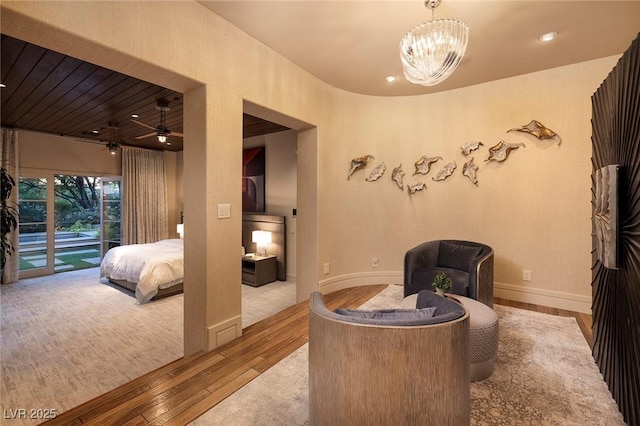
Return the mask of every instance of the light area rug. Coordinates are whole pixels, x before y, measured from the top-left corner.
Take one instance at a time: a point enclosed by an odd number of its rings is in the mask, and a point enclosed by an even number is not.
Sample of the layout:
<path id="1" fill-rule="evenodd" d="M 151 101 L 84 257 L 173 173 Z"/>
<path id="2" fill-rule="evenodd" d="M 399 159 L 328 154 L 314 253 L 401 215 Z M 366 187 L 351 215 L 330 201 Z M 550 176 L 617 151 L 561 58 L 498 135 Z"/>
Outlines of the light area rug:
<path id="1" fill-rule="evenodd" d="M 82 270 L 23 280 L 16 283 L 0 286 L 0 362 L 2 374 L 0 395 L 2 412 L 1 424 L 28 425 L 40 423 L 37 419 L 6 419 L 20 409 L 55 409 L 59 414 L 183 356 L 183 294 L 176 295 L 142 305 L 128 292 L 100 279 L 97 267 Z M 243 327 L 249 325 L 295 304 L 295 282 L 275 282 L 258 288 L 243 285 Z"/>
<path id="2" fill-rule="evenodd" d="M 471 425 L 625 425 L 624 421 L 599 372 L 575 319 L 549 315 L 497 305 L 495 309 L 499 316 L 500 332 L 499 349 L 493 375 L 484 381 L 471 384 Z M 194 421 L 192 425 L 228 424 L 231 418 L 235 426 L 248 425 L 308 425 L 308 345 L 305 345 Z M 360 308 L 369 309 L 398 307 L 402 299 L 402 286 L 391 285 Z"/>
<path id="3" fill-rule="evenodd" d="M 242 285 L 242 318 L 243 328 L 255 323 L 287 308 L 296 304 L 296 283 L 288 281 L 275 281 L 266 285 L 255 287 L 247 285 Z"/>

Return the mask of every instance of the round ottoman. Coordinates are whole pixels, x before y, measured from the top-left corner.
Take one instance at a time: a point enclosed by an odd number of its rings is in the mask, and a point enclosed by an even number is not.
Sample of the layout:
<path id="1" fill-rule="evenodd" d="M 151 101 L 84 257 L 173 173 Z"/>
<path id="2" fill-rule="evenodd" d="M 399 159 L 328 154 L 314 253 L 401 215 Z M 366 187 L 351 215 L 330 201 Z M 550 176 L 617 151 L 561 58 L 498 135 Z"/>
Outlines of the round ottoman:
<path id="1" fill-rule="evenodd" d="M 498 339 L 499 335 L 498 318 L 497 314 L 491 308 L 476 300 L 453 294 L 446 296 L 460 302 L 469 312 L 470 325 L 469 336 L 469 348 L 470 378 L 471 382 L 480 381 L 487 378 L 492 374 L 494 367 L 494 362 L 498 347 Z M 403 308 L 416 308 L 417 294 L 413 294 L 405 298 L 400 306 Z"/>

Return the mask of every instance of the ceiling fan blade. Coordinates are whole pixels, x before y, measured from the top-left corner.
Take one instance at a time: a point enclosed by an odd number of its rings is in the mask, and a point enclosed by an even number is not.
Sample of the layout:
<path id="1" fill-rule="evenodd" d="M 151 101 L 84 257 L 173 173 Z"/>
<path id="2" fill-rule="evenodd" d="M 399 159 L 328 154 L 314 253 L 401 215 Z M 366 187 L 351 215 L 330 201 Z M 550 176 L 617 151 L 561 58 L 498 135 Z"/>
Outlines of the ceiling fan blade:
<path id="1" fill-rule="evenodd" d="M 148 125 L 139 121 L 132 119 L 131 121 L 135 123 L 148 128 L 154 130 L 156 130 L 156 128 Z"/>
<path id="2" fill-rule="evenodd" d="M 170 131 L 169 134 L 171 136 L 183 137 L 185 136 L 181 133 Z"/>
<path id="3" fill-rule="evenodd" d="M 137 140 L 153 136 L 157 136 L 157 133 L 155 132 L 151 132 L 153 133 L 150 133 L 133 138 Z"/>

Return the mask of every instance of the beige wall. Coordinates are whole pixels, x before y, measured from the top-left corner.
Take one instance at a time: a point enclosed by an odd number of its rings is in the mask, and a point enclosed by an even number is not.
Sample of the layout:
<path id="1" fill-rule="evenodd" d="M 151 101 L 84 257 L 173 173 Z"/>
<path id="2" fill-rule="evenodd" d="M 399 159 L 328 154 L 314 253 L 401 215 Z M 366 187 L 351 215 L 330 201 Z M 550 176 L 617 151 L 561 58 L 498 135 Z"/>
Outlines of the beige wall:
<path id="1" fill-rule="evenodd" d="M 227 250 L 240 239 L 241 114 L 244 100 L 318 128 L 304 131 L 298 144 L 298 206 L 319 206 L 313 211 L 298 209 L 298 299 L 320 284 L 325 290 L 362 283 L 400 281 L 404 251 L 418 242 L 436 238 L 464 238 L 486 242 L 496 249 L 496 292 L 544 304 L 585 310 L 590 304 L 590 96 L 616 62 L 613 57 L 434 95 L 392 98 L 372 97 L 342 92 L 320 81 L 194 2 L 10 2 L 2 1 L 3 32 L 185 93 L 184 209 L 186 222 L 198 230 L 185 235 L 185 330 L 185 354 L 215 347 L 240 334 L 240 267 L 235 250 Z M 443 183 L 427 180 L 427 190 L 411 197 L 391 184 L 388 173 L 378 183 L 363 182 L 364 171 L 347 182 L 346 175 L 351 157 L 372 153 L 390 169 L 402 162 L 409 182 L 413 163 L 424 153 L 458 161 L 458 173 Z M 480 184 L 477 189 L 459 175 L 463 160 L 457 147 L 466 141 L 479 139 L 486 145 L 476 154 Z M 504 131 L 536 118 L 560 134 L 564 142 L 559 146 Z M 503 164 L 485 164 L 486 148 L 502 140 L 527 143 Z M 231 219 L 216 219 L 218 203 L 231 203 Z M 523 267 L 532 270 L 533 282 L 523 284 L 521 277 Z M 380 258 L 380 266 L 375 270 L 370 267 L 373 255 Z M 330 275 L 322 275 L 322 264 L 330 263 Z M 114 21 L 128 31 L 112 31 Z"/>
<path id="2" fill-rule="evenodd" d="M 380 282 L 402 282 L 403 255 L 406 250 L 425 240 L 451 238 L 485 242 L 494 248 L 496 292 L 497 296 L 589 312 L 591 302 L 590 283 L 591 211 L 590 200 L 591 110 L 590 97 L 615 63 L 616 57 L 593 61 L 427 96 L 399 98 L 370 98 L 344 94 L 332 109 L 343 115 L 344 128 L 328 127 L 325 140 L 342 140 L 321 153 L 321 185 L 328 189 L 322 193 L 319 228 L 332 230 L 322 234 L 319 263 L 330 263 L 331 274 L 321 278 L 321 284 L 327 291 L 357 282 L 371 281 L 371 276 L 378 276 Z M 480 140 L 485 146 L 471 154 L 479 167 L 477 188 L 460 173 L 465 160 L 459 148 L 464 142 Z M 540 141 L 529 135 L 505 131 L 529 123 L 534 118 L 560 134 L 563 143 Z M 428 189 L 411 197 L 390 182 L 391 170 L 400 164 L 406 173 L 405 182 L 424 181 Z M 511 143 L 524 143 L 526 147 L 513 151 L 507 161 L 486 163 L 487 149 L 502 140 Z M 423 155 L 444 157 L 424 179 L 412 176 L 415 161 Z M 350 159 L 365 154 L 376 156 L 365 171 L 357 171 L 348 182 L 346 176 Z M 442 183 L 431 179 L 443 165 L 453 160 L 459 165 L 453 176 Z M 386 164 L 387 172 L 378 182 L 368 183 L 364 179 L 380 161 Z M 522 281 L 522 269 L 532 270 L 532 282 Z M 371 268 L 372 256 L 380 259 L 379 268 Z M 345 138 L 347 127 L 351 137 Z"/>
<path id="3" fill-rule="evenodd" d="M 21 172 L 27 170 L 33 173 L 44 171 L 65 174 L 74 174 L 100 176 L 121 176 L 121 159 L 119 151 L 116 155 L 111 155 L 104 144 L 84 142 L 71 138 L 24 131 L 18 131 L 19 153 L 19 164 Z"/>
<path id="4" fill-rule="evenodd" d="M 286 227 L 286 266 L 287 280 L 296 282 L 296 226 L 297 218 L 292 214 L 292 210 L 296 208 L 297 196 L 297 163 L 296 154 L 297 132 L 290 130 L 243 139 L 243 148 L 251 148 L 261 146 L 266 147 L 265 156 L 266 180 L 265 184 L 266 190 L 266 213 L 285 217 Z"/>

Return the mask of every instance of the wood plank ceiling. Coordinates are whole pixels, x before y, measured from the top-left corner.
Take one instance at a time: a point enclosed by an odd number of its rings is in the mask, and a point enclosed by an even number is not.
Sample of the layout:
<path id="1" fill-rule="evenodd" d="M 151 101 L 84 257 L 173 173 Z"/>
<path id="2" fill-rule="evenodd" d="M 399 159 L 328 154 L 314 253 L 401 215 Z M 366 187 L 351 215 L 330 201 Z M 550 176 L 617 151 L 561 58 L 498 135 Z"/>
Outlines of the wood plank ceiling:
<path id="1" fill-rule="evenodd" d="M 183 138 L 170 134 L 166 143 L 159 143 L 153 130 L 160 125 L 161 111 L 157 108 L 158 102 L 165 102 L 169 108 L 166 112 L 165 125 L 171 132 L 183 133 L 183 94 L 177 92 L 7 36 L 2 33 L 1 42 L 1 83 L 5 86 L 1 90 L 1 125 L 5 127 L 65 136 L 96 143 L 114 142 L 143 148 L 179 151 L 183 150 Z M 243 119 L 243 138 L 285 130 L 286 127 L 244 114 Z M 145 127 L 132 121 L 132 114 L 138 114 L 135 120 L 150 126 Z"/>

